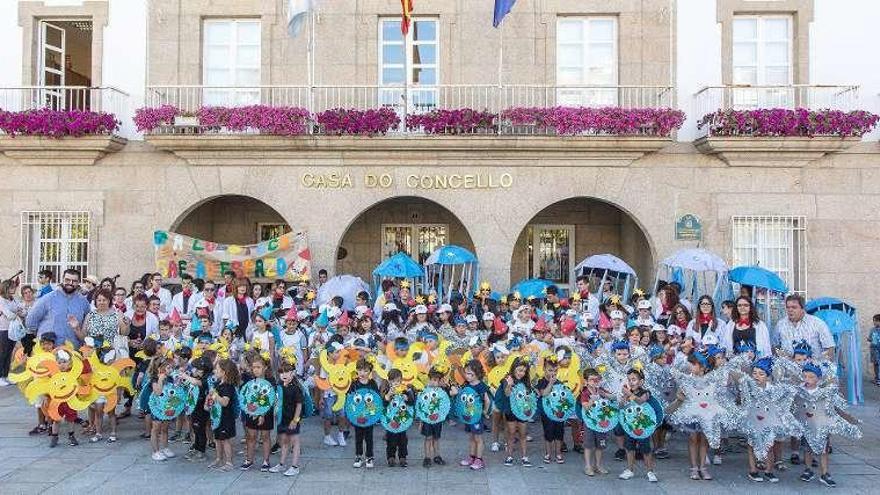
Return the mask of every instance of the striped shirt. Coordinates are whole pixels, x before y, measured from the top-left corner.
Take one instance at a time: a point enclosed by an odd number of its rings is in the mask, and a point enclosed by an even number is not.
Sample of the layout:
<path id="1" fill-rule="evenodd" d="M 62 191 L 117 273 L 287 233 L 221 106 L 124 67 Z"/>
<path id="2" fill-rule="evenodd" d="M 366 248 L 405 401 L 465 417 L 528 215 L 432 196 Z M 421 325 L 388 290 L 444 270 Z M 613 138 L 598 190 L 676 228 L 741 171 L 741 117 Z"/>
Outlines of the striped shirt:
<path id="1" fill-rule="evenodd" d="M 835 346 L 835 342 L 831 333 L 828 327 L 820 318 L 809 314 L 805 314 L 799 321 L 795 322 L 790 321 L 787 317 L 782 319 L 777 323 L 776 330 L 780 340 L 780 347 L 788 353 L 792 353 L 794 345 L 804 340 L 811 346 L 814 357 L 821 355 L 822 351 Z"/>

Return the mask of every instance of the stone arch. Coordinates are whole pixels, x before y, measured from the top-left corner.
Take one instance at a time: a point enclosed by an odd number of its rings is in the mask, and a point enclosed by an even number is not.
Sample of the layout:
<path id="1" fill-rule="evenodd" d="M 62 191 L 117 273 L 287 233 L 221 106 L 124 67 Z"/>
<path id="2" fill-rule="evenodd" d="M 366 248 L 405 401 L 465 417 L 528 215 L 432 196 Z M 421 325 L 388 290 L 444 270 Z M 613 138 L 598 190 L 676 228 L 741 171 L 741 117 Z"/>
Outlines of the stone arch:
<path id="1" fill-rule="evenodd" d="M 274 208 L 261 200 L 248 195 L 232 194 L 223 194 L 209 197 L 193 204 L 177 217 L 170 226 L 170 230 L 185 235 L 215 242 L 234 244 L 251 244 L 261 241 L 261 233 L 267 233 L 275 229 L 290 230 L 290 223 Z"/>

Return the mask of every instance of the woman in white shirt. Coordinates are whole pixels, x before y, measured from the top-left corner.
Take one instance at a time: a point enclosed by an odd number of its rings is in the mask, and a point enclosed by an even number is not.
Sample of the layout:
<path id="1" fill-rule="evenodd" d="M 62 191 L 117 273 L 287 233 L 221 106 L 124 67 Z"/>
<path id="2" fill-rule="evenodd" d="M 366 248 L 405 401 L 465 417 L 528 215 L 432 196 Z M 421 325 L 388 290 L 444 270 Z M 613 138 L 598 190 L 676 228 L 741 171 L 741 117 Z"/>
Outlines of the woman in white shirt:
<path id="1" fill-rule="evenodd" d="M 741 296 L 736 299 L 734 316 L 724 329 L 721 342 L 729 355 L 734 354 L 741 343 L 752 344 L 756 350 L 756 358 L 772 357 L 768 327 L 760 319 L 750 298 Z"/>

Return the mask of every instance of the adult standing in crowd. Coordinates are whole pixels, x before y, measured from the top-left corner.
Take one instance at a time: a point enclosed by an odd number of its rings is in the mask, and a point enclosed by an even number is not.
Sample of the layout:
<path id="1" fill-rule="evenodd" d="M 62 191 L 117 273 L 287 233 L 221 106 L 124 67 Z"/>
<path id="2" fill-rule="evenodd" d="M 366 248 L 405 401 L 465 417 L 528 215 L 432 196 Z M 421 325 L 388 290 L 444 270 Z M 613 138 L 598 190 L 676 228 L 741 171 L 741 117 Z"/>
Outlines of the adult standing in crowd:
<path id="1" fill-rule="evenodd" d="M 171 313 L 172 296 L 169 290 L 162 287 L 163 278 L 160 273 L 157 272 L 152 274 L 149 280 L 149 287 L 145 292 L 148 298 L 154 296 L 159 298 L 159 312 L 163 314 Z"/>
<path id="2" fill-rule="evenodd" d="M 21 298 L 19 302 L 22 312 L 22 322 L 24 322 L 27 315 L 36 303 L 36 294 L 34 289 L 31 285 L 25 284 L 20 287 L 20 292 Z M 21 338 L 21 343 L 24 350 L 27 355 L 30 355 L 34 345 L 36 336 L 30 329 L 26 329 L 25 335 Z"/>
<path id="3" fill-rule="evenodd" d="M 100 289 L 95 293 L 94 303 L 96 307 L 86 317 L 83 324 L 78 333 L 79 338 L 92 337 L 96 348 L 102 347 L 104 343 L 109 343 L 111 347 L 119 348 L 120 346 L 117 340 L 117 336 L 127 336 L 129 332 L 129 322 L 122 312 L 111 305 L 112 296 L 108 290 Z M 127 343 L 124 350 L 128 352 Z"/>
<path id="4" fill-rule="evenodd" d="M 786 317 L 777 321 L 776 330 L 782 350 L 790 354 L 797 343 L 805 341 L 811 346 L 813 356 L 821 356 L 830 361 L 835 361 L 835 343 L 829 328 L 820 318 L 806 313 L 804 308 L 805 304 L 803 296 L 796 294 L 791 294 L 785 298 Z"/>
<path id="5" fill-rule="evenodd" d="M 749 297 L 739 296 L 735 302 L 735 310 L 731 321 L 727 323 L 722 334 L 722 339 L 721 343 L 728 353 L 736 353 L 741 344 L 749 345 L 756 350 L 757 358 L 772 357 L 772 351 L 769 333 L 766 325 L 760 319 L 753 303 Z"/>
<path id="6" fill-rule="evenodd" d="M 63 272 L 61 286 L 57 289 L 40 298 L 28 314 L 26 320 L 26 328 L 37 330 L 37 337 L 47 332 L 54 332 L 56 339 L 56 345 L 62 345 L 67 341 L 78 347 L 81 343 L 74 329 L 80 326 L 85 316 L 91 309 L 88 300 L 79 292 L 80 280 L 80 272 L 75 269 L 68 269 Z"/>
<path id="7" fill-rule="evenodd" d="M 39 298 L 50 293 L 57 288 L 56 284 L 54 282 L 54 276 L 53 271 L 46 269 L 38 271 L 37 279 L 40 288 L 37 292 L 37 298 Z"/>
<path id="8" fill-rule="evenodd" d="M 0 283 L 0 386 L 4 387 L 10 384 L 7 379 L 10 368 L 15 342 L 9 338 L 9 334 L 10 326 L 16 322 L 20 322 L 19 318 L 24 316 L 24 312 L 19 304 L 14 298 L 16 286 L 15 282 L 11 280 L 5 280 Z"/>

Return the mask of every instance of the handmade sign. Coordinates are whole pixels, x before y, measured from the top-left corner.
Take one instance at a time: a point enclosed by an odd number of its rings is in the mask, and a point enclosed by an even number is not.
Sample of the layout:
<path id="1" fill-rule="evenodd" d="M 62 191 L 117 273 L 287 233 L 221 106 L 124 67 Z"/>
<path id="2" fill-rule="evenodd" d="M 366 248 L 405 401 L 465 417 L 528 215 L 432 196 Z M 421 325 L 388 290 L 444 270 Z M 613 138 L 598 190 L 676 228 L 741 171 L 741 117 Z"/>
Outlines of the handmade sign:
<path id="1" fill-rule="evenodd" d="M 228 271 L 232 271 L 238 277 L 245 277 L 253 279 L 271 279 L 282 278 L 289 281 L 309 280 L 311 273 L 310 262 L 311 258 L 306 232 L 290 232 L 255 245 L 235 245 L 210 242 L 167 231 L 159 230 L 154 232 L 154 247 L 156 268 L 165 278 L 177 279 L 186 272 L 196 278 L 209 279 L 219 279 Z"/>
<path id="2" fill-rule="evenodd" d="M 531 421 L 535 416 L 537 412 L 537 396 L 535 392 L 527 387 L 524 383 L 518 383 L 512 387 L 510 398 L 510 408 L 513 415 L 522 421 Z"/>
<path id="3" fill-rule="evenodd" d="M 639 404 L 633 401 L 625 405 L 620 411 L 620 424 L 627 435 L 633 438 L 640 439 L 644 439 L 650 437 L 656 429 L 658 422 L 654 408 L 649 403 Z"/>
<path id="4" fill-rule="evenodd" d="M 545 415 L 552 421 L 560 422 L 564 422 L 573 417 L 575 413 L 575 400 L 572 391 L 565 385 L 561 383 L 556 383 L 552 388 L 550 393 L 542 399 L 542 403 Z"/>
<path id="5" fill-rule="evenodd" d="M 471 386 L 467 385 L 462 388 L 456 397 L 454 408 L 455 414 L 461 422 L 468 425 L 472 425 L 477 423 L 482 420 L 483 404 L 483 399 Z"/>
<path id="6" fill-rule="evenodd" d="M 416 402 L 416 414 L 419 420 L 428 424 L 437 424 L 445 421 L 449 413 L 451 406 L 451 401 L 446 391 L 438 387 L 427 387 L 418 394 Z"/>
<path id="7" fill-rule="evenodd" d="M 242 386 L 238 396 L 240 409 L 247 415 L 255 418 L 266 415 L 273 407 L 277 399 L 276 388 L 268 381 L 261 378 L 256 378 L 247 382 Z"/>
<path id="8" fill-rule="evenodd" d="M 388 431 L 392 433 L 399 433 L 405 431 L 410 428 L 414 420 L 413 408 L 406 403 L 406 396 L 402 394 L 395 394 L 391 399 L 385 408 L 385 412 L 381 419 L 382 426 Z"/>
<path id="9" fill-rule="evenodd" d="M 210 401 L 210 408 L 209 412 L 212 430 L 219 428 L 221 423 L 222 415 L 222 407 L 220 403 L 216 401 Z"/>
<path id="10" fill-rule="evenodd" d="M 151 393 L 148 404 L 150 412 L 154 418 L 164 421 L 169 421 L 174 419 L 184 412 L 186 405 L 186 397 L 188 393 L 184 388 L 177 385 L 170 381 L 164 383 L 161 393 Z"/>
<path id="11" fill-rule="evenodd" d="M 590 430 L 601 433 L 605 433 L 613 430 L 619 424 L 619 412 L 615 401 L 604 398 L 599 398 L 594 400 L 591 407 L 587 409 L 581 408 L 581 418 Z"/>
<path id="12" fill-rule="evenodd" d="M 347 395 L 346 398 L 344 408 L 345 415 L 352 425 L 360 427 L 367 427 L 372 426 L 379 422 L 383 415 L 383 403 L 381 397 L 377 391 L 371 388 L 362 387 Z"/>

